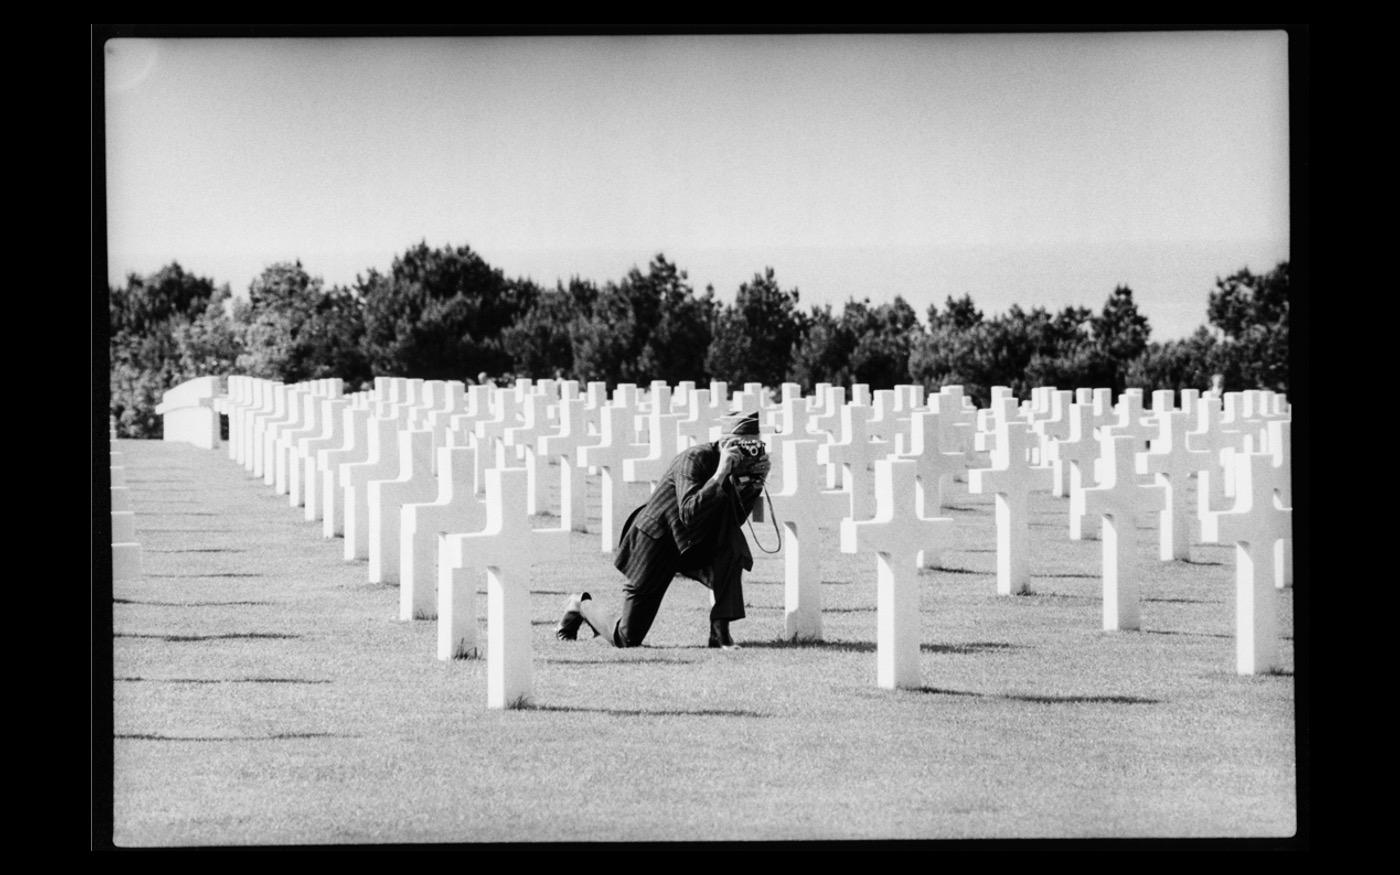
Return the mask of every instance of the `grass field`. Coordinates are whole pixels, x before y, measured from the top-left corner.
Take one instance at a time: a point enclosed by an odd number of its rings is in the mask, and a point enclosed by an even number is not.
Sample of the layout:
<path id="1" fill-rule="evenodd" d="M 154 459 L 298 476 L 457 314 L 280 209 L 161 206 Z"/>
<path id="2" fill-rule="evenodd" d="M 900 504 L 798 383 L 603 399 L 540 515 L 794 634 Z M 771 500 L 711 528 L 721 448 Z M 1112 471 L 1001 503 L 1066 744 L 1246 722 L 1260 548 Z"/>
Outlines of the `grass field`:
<path id="1" fill-rule="evenodd" d="M 707 650 L 708 591 L 690 580 L 675 581 L 644 649 L 618 651 L 597 641 L 557 642 L 552 632 L 568 593 L 583 589 L 616 606 L 621 582 L 595 535 L 573 534 L 571 559 L 538 568 L 532 589 L 535 702 L 527 710 L 487 711 L 483 661 L 437 661 L 434 621 L 397 621 L 398 587 L 367 583 L 367 564 L 342 560 L 342 545 L 219 451 L 152 441 L 121 441 L 146 576 L 112 588 L 114 842 L 122 846 L 465 842 L 599 842 L 1080 837 L 1284 837 L 1297 829 L 1292 590 L 1278 594 L 1283 671 L 1249 678 L 1234 674 L 1234 547 L 1193 544 L 1191 562 L 1158 562 L 1155 526 L 1141 528 L 1142 631 L 1101 631 L 1100 542 L 1068 540 L 1068 499 L 1032 495 L 1032 595 L 996 596 L 993 502 L 955 483 L 947 496 L 963 545 L 943 556 L 950 568 L 921 571 L 923 689 L 891 692 L 875 687 L 875 558 L 839 554 L 833 529 L 823 552 L 824 643 L 784 643 L 782 560 L 761 555 L 744 582 L 749 618 L 733 625 L 740 652 Z M 760 542 L 773 546 L 772 526 L 755 526 Z"/>

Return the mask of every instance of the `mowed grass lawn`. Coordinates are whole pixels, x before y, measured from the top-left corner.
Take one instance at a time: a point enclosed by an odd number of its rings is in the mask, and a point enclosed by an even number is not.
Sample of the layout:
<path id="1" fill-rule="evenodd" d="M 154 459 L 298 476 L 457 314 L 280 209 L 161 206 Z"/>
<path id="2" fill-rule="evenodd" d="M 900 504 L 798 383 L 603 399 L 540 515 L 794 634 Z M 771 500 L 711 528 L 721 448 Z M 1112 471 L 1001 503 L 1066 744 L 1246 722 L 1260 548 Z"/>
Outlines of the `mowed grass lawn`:
<path id="1" fill-rule="evenodd" d="M 343 560 L 342 545 L 220 451 L 152 441 L 119 441 L 144 555 L 145 578 L 112 587 L 114 840 L 122 846 L 465 842 L 603 842 L 1060 837 L 1283 837 L 1297 829 L 1291 589 L 1278 593 L 1283 671 L 1244 678 L 1234 674 L 1234 547 L 1195 544 L 1190 562 L 1158 562 L 1155 525 L 1141 525 L 1142 630 L 1110 633 L 1101 630 L 1101 542 L 1068 540 L 1068 499 L 1032 496 L 1032 595 L 996 596 L 994 500 L 954 483 L 947 496 L 962 544 L 944 555 L 947 568 L 920 571 L 922 690 L 885 691 L 876 686 L 875 557 L 839 554 L 835 528 L 823 537 L 824 643 L 783 643 L 783 561 L 762 555 L 744 583 L 749 617 L 733 626 L 742 651 L 707 650 L 708 591 L 695 582 L 677 578 L 644 648 L 618 651 L 595 640 L 556 642 L 552 632 L 568 593 L 583 589 L 616 606 L 622 582 L 594 534 L 573 533 L 571 558 L 536 568 L 531 597 L 535 696 L 530 710 L 487 710 L 484 661 L 437 661 L 435 621 L 399 622 L 397 586 L 367 583 L 367 562 Z M 772 548 L 773 528 L 755 524 L 758 540 Z M 478 603 L 484 636 L 484 574 Z"/>

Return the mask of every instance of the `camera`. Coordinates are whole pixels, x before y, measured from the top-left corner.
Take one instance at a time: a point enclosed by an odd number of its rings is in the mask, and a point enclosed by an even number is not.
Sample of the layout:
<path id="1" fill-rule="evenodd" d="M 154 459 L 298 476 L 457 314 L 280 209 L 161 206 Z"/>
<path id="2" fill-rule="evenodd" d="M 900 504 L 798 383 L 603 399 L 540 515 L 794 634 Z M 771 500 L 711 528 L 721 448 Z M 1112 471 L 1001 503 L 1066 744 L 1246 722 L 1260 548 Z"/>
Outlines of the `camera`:
<path id="1" fill-rule="evenodd" d="M 744 439 L 736 442 L 735 444 L 741 453 L 749 457 L 757 458 L 766 454 L 766 446 L 761 440 L 753 439 Z"/>

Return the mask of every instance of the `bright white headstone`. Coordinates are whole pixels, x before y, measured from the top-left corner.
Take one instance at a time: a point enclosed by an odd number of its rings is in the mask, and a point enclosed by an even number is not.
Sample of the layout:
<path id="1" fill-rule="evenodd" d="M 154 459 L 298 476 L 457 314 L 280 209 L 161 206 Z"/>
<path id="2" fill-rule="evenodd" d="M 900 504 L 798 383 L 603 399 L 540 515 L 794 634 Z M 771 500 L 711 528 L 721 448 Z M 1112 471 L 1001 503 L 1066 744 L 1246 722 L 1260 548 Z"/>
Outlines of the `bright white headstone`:
<path id="1" fill-rule="evenodd" d="M 782 527 L 782 546 L 785 576 L 785 637 L 789 640 L 822 640 L 821 548 L 820 526 L 834 527 L 843 517 L 849 505 L 848 497 L 839 490 L 826 491 L 822 488 L 824 473 L 817 459 L 818 441 L 810 438 L 798 438 L 782 443 L 774 468 L 781 468 L 782 490 L 769 493 L 773 512 Z M 767 512 L 761 502 L 755 506 L 755 521 L 763 522 Z"/>
<path id="2" fill-rule="evenodd" d="M 997 528 L 997 591 L 1001 596 L 1029 592 L 1029 519 L 1028 496 L 1031 491 L 1047 491 L 1052 487 L 1053 475 L 1050 466 L 1031 466 L 1029 456 L 1032 437 L 1030 426 L 1025 422 L 1002 419 L 997 422 L 995 446 L 991 454 L 991 468 L 968 470 L 969 491 L 975 494 L 994 493 Z"/>
<path id="3" fill-rule="evenodd" d="M 370 481 L 367 485 L 369 514 L 368 577 L 371 583 L 400 583 L 402 513 L 403 505 L 428 501 L 437 493 L 437 484 L 432 471 L 432 432 L 426 428 L 400 431 L 397 435 L 399 471 L 394 479 Z"/>
<path id="4" fill-rule="evenodd" d="M 905 460 L 880 460 L 875 463 L 876 514 L 872 520 L 845 519 L 841 525 L 841 548 L 843 552 L 873 551 L 877 556 L 877 684 L 884 689 L 920 687 L 920 615 L 917 557 L 921 551 L 937 553 L 952 545 L 953 522 L 951 518 L 921 518 L 915 509 L 917 486 L 915 462 Z"/>
<path id="5" fill-rule="evenodd" d="M 1108 630 L 1134 630 L 1140 628 L 1139 570 L 1135 555 L 1137 542 L 1136 517 L 1159 509 L 1163 504 L 1163 486 L 1140 482 L 1135 474 L 1135 448 L 1139 439 L 1129 434 L 1115 436 L 1106 434 L 1102 437 L 1101 472 L 1104 478 L 1100 485 L 1084 490 L 1084 512 L 1102 517 L 1103 597 L 1103 629 Z"/>
<path id="6" fill-rule="evenodd" d="M 523 468 L 492 469 L 486 473 L 487 522 L 481 533 L 444 535 L 440 543 L 443 555 L 439 559 L 440 584 L 448 579 L 443 574 L 466 564 L 487 569 L 487 708 L 500 709 L 528 700 L 533 691 L 529 587 L 530 568 L 536 564 L 566 558 L 569 548 L 569 531 L 562 529 L 532 530 L 526 509 L 525 482 L 526 474 Z M 458 614 L 458 599 L 470 605 L 470 587 L 455 587 L 448 582 L 452 616 Z"/>
<path id="7" fill-rule="evenodd" d="M 1274 470 L 1269 455 L 1260 453 L 1239 453 L 1235 470 L 1235 505 L 1232 510 L 1208 514 L 1203 521 L 1203 540 L 1214 543 L 1234 543 L 1236 563 L 1236 639 L 1237 673 L 1247 675 L 1271 671 L 1280 665 L 1277 626 L 1277 601 L 1274 572 L 1265 566 L 1276 559 L 1274 544 L 1291 533 L 1291 509 L 1279 507 Z"/>
<path id="8" fill-rule="evenodd" d="M 438 535 L 448 533 L 468 533 L 482 530 L 486 523 L 484 501 L 475 494 L 473 447 L 442 447 L 437 449 L 437 497 L 433 502 L 405 504 L 401 518 L 400 588 L 400 620 L 433 619 L 438 616 Z"/>

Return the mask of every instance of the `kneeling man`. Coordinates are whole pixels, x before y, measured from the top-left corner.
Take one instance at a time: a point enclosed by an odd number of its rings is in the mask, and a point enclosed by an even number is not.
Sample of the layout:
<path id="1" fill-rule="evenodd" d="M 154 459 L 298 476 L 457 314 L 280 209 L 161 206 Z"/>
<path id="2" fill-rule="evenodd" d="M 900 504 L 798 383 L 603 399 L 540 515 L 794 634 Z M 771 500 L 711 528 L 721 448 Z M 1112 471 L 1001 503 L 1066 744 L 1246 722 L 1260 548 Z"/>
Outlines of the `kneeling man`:
<path id="1" fill-rule="evenodd" d="M 741 527 L 759 496 L 771 466 L 759 435 L 758 413 L 732 415 L 720 440 L 691 447 L 677 455 L 646 504 L 635 510 L 624 526 L 613 565 L 627 577 L 620 615 L 604 610 L 585 592 L 572 597 L 555 632 L 559 639 L 574 640 L 582 622 L 617 647 L 640 647 L 651 626 L 668 587 L 677 573 L 705 584 L 713 593 L 708 647 L 737 650 L 729 631 L 729 622 L 745 618 L 741 573 L 753 568 L 753 558 Z"/>

